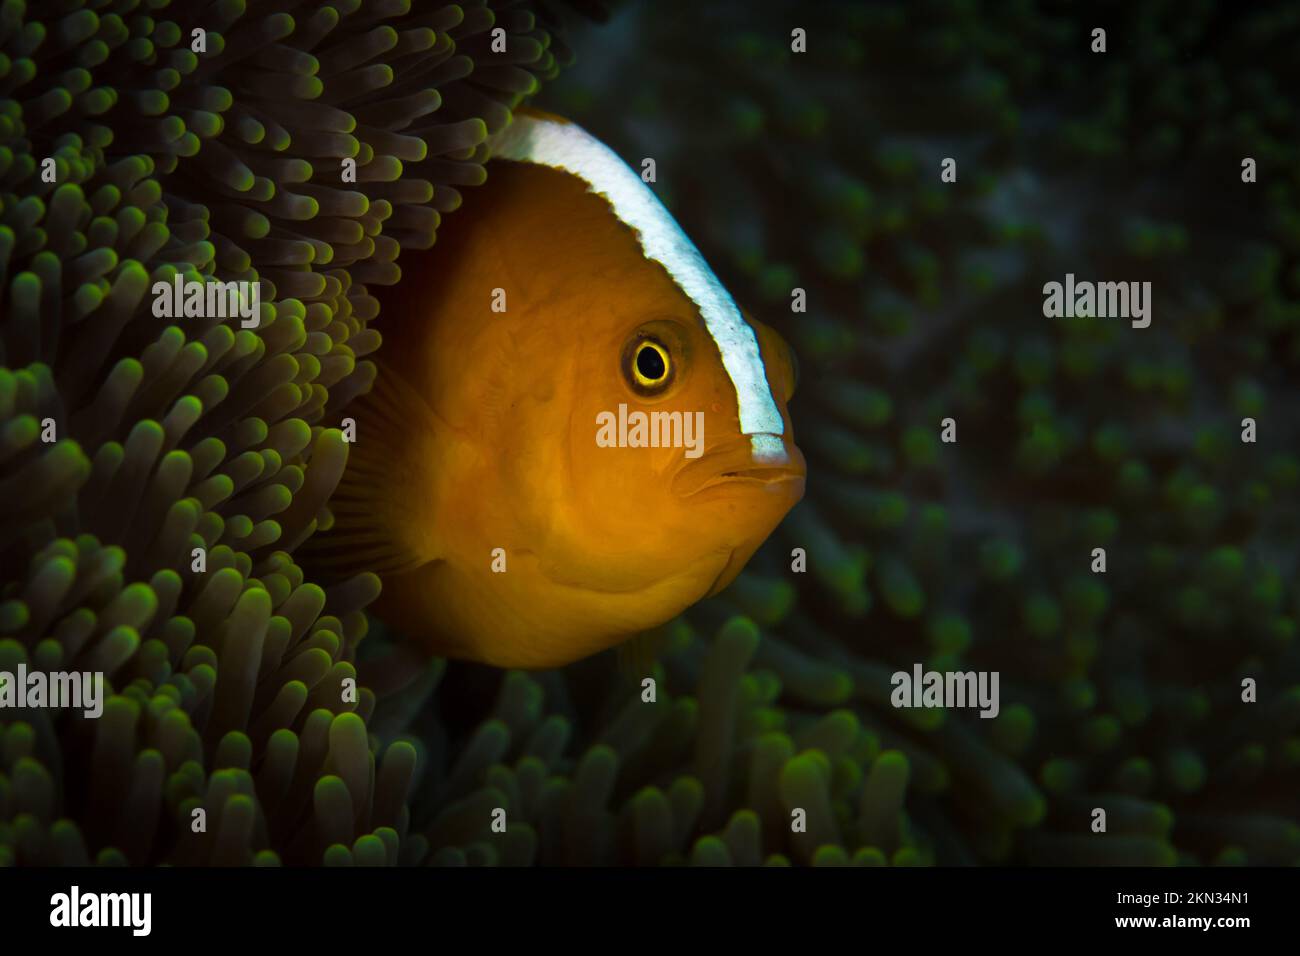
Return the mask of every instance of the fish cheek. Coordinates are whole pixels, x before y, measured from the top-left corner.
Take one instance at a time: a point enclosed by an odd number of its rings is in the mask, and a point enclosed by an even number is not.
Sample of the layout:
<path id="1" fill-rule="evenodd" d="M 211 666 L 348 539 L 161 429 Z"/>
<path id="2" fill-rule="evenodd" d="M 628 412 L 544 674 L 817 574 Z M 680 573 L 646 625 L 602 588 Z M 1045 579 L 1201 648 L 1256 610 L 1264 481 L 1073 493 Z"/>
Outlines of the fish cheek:
<path id="1" fill-rule="evenodd" d="M 489 548 L 522 549 L 542 556 L 552 545 L 558 514 L 555 504 L 572 496 L 572 468 L 566 398 L 559 389 L 531 379 L 515 383 L 517 389 L 502 402 L 503 411 L 491 432 L 482 435 L 484 456 L 481 467 L 472 475 L 465 495 L 479 515 L 485 517 L 481 530 L 492 539 L 478 542 Z"/>
<path id="2" fill-rule="evenodd" d="M 668 492 L 666 480 L 652 459 L 664 450 L 640 448 L 599 448 L 592 444 L 579 479 L 566 524 L 565 547 L 569 564 L 594 586 L 614 590 L 631 590 L 662 577 L 680 552 L 681 536 L 687 526 L 678 501 Z"/>
<path id="3" fill-rule="evenodd" d="M 566 424 L 553 432 L 553 447 L 543 453 L 549 458 L 543 474 L 535 475 L 533 481 L 546 484 L 545 491 L 534 496 L 535 506 L 544 513 L 538 518 L 547 525 L 544 562 L 566 581 L 585 579 L 599 568 L 601 555 L 618 529 L 611 526 L 611 520 L 622 506 L 621 488 L 610 472 L 623 449 L 600 446 L 597 441 L 597 413 L 588 407 L 575 412 Z"/>

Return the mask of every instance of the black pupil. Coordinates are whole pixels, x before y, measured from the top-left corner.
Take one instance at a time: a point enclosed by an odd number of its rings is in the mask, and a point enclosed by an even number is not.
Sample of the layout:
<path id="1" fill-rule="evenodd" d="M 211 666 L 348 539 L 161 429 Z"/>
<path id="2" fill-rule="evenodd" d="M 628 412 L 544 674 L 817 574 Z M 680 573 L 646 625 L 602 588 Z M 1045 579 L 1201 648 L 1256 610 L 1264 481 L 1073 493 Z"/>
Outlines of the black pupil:
<path id="1" fill-rule="evenodd" d="M 652 346 L 646 345 L 638 351 L 636 362 L 638 372 L 646 379 L 650 381 L 657 381 L 663 377 L 666 370 L 663 358 L 659 351 Z"/>

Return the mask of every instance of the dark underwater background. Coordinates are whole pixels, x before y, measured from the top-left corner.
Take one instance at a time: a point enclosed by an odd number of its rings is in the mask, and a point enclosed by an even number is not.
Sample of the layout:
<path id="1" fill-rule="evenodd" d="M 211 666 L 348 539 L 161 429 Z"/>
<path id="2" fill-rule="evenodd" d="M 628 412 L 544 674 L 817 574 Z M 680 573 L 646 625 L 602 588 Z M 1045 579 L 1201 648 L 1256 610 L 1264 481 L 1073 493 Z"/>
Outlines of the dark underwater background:
<path id="1" fill-rule="evenodd" d="M 98 722 L 40 711 L 0 714 L 0 864 L 1274 865 L 1300 863 L 1300 548 L 1300 159 L 1296 112 L 1300 7 L 1290 3 L 790 2 L 461 3 L 215 3 L 0 3 L 0 667 L 104 669 L 115 692 Z M 398 281 L 401 248 L 419 248 L 484 175 L 484 140 L 523 99 L 579 122 L 635 166 L 656 159 L 656 190 L 740 303 L 791 341 L 801 366 L 792 422 L 809 464 L 808 494 L 731 588 L 661 629 L 657 705 L 646 705 L 609 652 L 561 670 L 526 674 L 437 659 L 415 672 L 397 667 L 402 640 L 364 612 L 379 586 L 372 574 L 318 586 L 292 554 L 330 519 L 327 502 L 347 454 L 336 427 L 349 399 L 370 386 L 385 319 L 370 288 Z M 146 287 L 179 271 L 269 284 L 261 329 L 152 319 Z M 891 707 L 891 673 L 925 668 L 1000 672 L 1001 714 Z M 1043 285 L 1066 277 L 1153 283 L 1152 323 L 1043 317 Z M 337 189 L 338 158 L 352 155 L 364 173 L 354 193 Z M 209 55 L 192 57 L 182 42 L 196 22 L 213 32 Z M 56 154 L 61 186 L 41 183 L 37 162 Z M 341 682 L 361 674 L 361 700 L 339 704 Z M 510 54 L 491 53 L 492 26 L 507 27 Z M 207 573 L 189 572 L 194 544 L 209 548 Z M 38 440 L 45 416 L 61 423 L 59 443 Z M 957 159 L 957 183 L 940 182 L 942 158 Z M 807 572 L 791 573 L 791 548 L 807 550 Z M 791 809 L 807 810 L 808 832 L 791 832 Z M 1107 29 L 1107 52 L 1090 51 L 1092 28 Z M 507 810 L 508 833 L 490 832 L 493 809 Z M 792 29 L 807 31 L 807 53 L 791 53 Z M 1256 419 L 1257 442 L 1240 441 L 1243 417 Z M 1257 182 L 1242 182 L 1242 158 L 1257 160 Z M 807 312 L 791 312 L 792 289 L 806 290 Z M 205 834 L 189 831 L 197 807 L 209 815 Z M 948 416 L 959 440 L 938 440 Z"/>

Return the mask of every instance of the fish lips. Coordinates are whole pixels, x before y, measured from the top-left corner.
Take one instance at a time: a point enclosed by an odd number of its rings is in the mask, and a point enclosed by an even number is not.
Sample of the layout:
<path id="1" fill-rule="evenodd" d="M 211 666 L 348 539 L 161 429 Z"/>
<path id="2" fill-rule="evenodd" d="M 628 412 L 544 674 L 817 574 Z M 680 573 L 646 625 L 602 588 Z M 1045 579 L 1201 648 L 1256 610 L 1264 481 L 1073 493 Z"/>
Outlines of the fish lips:
<path id="1" fill-rule="evenodd" d="M 749 486 L 772 493 L 787 494 L 793 491 L 801 493 L 806 474 L 805 460 L 798 447 L 790 443 L 785 444 L 786 460 L 777 463 L 756 458 L 748 435 L 708 450 L 699 459 L 689 460 L 672 476 L 670 488 L 678 497 L 689 497 L 714 487 L 740 487 Z"/>

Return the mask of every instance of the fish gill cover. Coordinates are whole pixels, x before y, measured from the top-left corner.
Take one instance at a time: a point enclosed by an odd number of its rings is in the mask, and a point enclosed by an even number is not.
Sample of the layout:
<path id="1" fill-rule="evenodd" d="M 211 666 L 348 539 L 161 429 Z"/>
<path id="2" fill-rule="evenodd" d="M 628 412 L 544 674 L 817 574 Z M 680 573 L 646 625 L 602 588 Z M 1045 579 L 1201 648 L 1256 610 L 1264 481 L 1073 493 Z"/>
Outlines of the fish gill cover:
<path id="1" fill-rule="evenodd" d="M 4 350 L 0 372 L 0 668 L 102 670 L 113 690 L 98 721 L 32 708 L 0 721 L 0 861 L 8 863 L 649 864 L 1300 863 L 1300 651 L 1296 650 L 1300 325 L 1300 166 L 1293 106 L 1300 8 L 1195 2 L 1103 5 L 1108 52 L 1090 51 L 1092 24 L 1049 2 L 621 4 L 611 22 L 568 32 L 583 59 L 538 99 L 596 131 L 628 160 L 655 159 L 654 185 L 736 298 L 794 341 L 803 371 L 792 417 L 810 468 L 807 497 L 729 590 L 665 626 L 652 706 L 601 658 L 539 674 L 433 661 L 418 677 L 384 681 L 383 661 L 402 641 L 365 616 L 379 583 L 371 574 L 321 587 L 306 579 L 292 552 L 330 520 L 327 502 L 347 458 L 339 414 L 370 384 L 384 320 L 366 286 L 396 282 L 399 249 L 420 246 L 484 174 L 485 138 L 568 57 L 542 4 L 299 3 L 4 2 L 0 13 L 0 261 Z M 149 288 L 176 275 L 263 280 L 260 325 L 154 318 Z M 1043 317 L 1043 284 L 1067 275 L 1153 280 L 1155 321 L 1140 331 L 1114 319 Z M 1000 673 L 999 715 L 892 706 L 891 676 L 914 667 Z M 341 689 L 370 663 L 376 676 L 350 704 Z M 357 184 L 339 188 L 338 165 L 356 158 Z M 493 26 L 506 28 L 509 54 L 492 52 Z M 1258 422 L 1257 441 L 1241 442 L 1242 418 Z"/>

